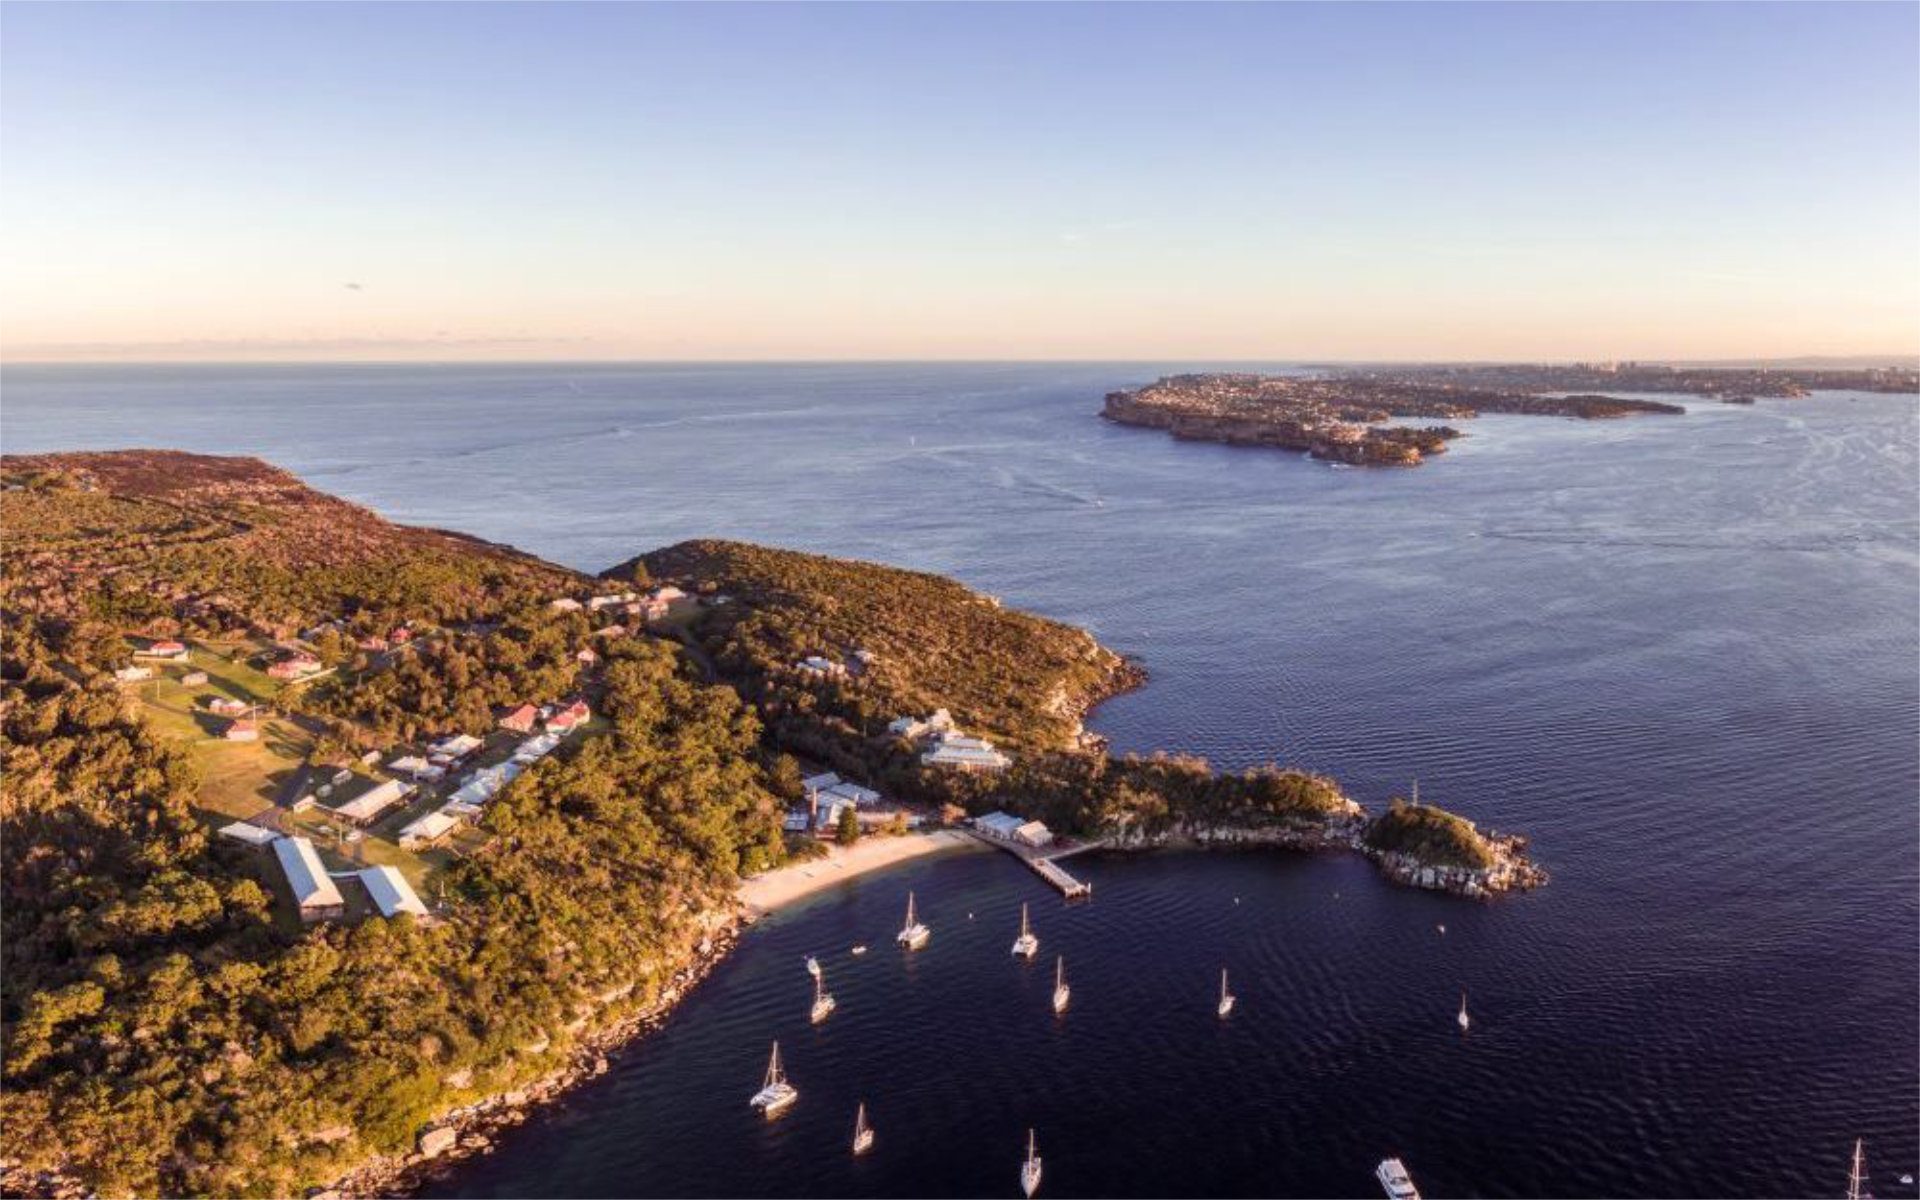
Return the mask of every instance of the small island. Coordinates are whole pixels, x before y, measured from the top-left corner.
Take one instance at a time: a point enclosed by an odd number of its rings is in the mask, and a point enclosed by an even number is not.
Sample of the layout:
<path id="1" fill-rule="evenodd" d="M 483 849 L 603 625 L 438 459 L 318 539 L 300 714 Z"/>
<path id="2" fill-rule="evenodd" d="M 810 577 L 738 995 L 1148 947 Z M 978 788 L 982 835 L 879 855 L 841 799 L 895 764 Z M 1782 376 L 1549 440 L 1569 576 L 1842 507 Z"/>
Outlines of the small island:
<path id="1" fill-rule="evenodd" d="M 987 835 L 1132 851 L 1184 844 L 1363 853 L 1395 882 L 1479 898 L 1540 884 L 1523 844 L 1433 807 L 1398 803 L 1373 817 L 1328 776 L 1275 766 L 1223 773 L 1192 757 L 1115 755 L 1082 721 L 1101 700 L 1144 681 L 1142 669 L 1088 635 L 931 574 L 733 542 L 696 541 L 661 549 L 592 576 L 468 535 L 396 525 L 258 460 L 135 451 L 0 458 L 0 714 L 8 789 L 0 820 L 7 975 L 3 1186 L 11 1194 L 396 1194 L 438 1163 L 485 1149 L 497 1128 L 601 1069 L 608 1049 L 662 1021 L 781 888 L 741 886 L 823 853 L 880 865 Z"/>

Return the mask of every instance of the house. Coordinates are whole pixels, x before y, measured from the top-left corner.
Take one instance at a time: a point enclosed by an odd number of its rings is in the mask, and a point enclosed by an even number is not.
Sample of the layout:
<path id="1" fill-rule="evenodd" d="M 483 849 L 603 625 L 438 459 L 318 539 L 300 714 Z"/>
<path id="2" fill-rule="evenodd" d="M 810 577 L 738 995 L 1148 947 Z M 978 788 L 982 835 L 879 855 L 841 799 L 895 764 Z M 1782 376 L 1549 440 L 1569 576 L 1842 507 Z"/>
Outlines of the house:
<path id="1" fill-rule="evenodd" d="M 878 657 L 872 652 L 863 648 L 853 651 L 851 667 L 855 674 L 866 675 L 878 661 Z"/>
<path id="2" fill-rule="evenodd" d="M 223 739 L 230 742 L 250 742 L 257 741 L 259 737 L 259 729 L 258 722 L 251 718 L 242 718 L 233 720 L 222 734 Z"/>
<path id="3" fill-rule="evenodd" d="M 523 742 L 512 755 L 512 761 L 524 764 L 529 764 L 551 753 L 559 744 L 561 735 L 554 733 L 546 733 Z"/>
<path id="4" fill-rule="evenodd" d="M 820 798 L 824 800 L 828 798 L 843 799 L 859 807 L 869 807 L 882 799 L 881 793 L 849 782 L 842 781 L 823 791 Z"/>
<path id="5" fill-rule="evenodd" d="M 266 846 L 281 837 L 277 832 L 248 822 L 237 821 L 221 827 L 217 832 L 221 836 L 255 847 Z"/>
<path id="6" fill-rule="evenodd" d="M 918 741 L 925 737 L 946 733 L 956 728 L 948 709 L 940 708 L 924 719 L 910 716 L 903 716 L 890 723 L 888 727 L 889 734 L 912 741 Z"/>
<path id="7" fill-rule="evenodd" d="M 408 626 L 403 624 L 389 632 L 387 639 L 390 644 L 396 646 L 404 645 L 412 641 L 414 637 L 414 633 Z"/>
<path id="8" fill-rule="evenodd" d="M 686 598 L 687 594 L 680 588 L 670 585 L 663 585 L 652 592 L 647 598 L 651 602 L 665 604 L 678 600 Z"/>
<path id="9" fill-rule="evenodd" d="M 783 822 L 783 829 L 787 832 L 794 832 L 803 833 L 807 831 L 812 821 L 812 815 L 805 809 L 794 809 L 787 813 Z"/>
<path id="10" fill-rule="evenodd" d="M 591 719 L 591 710 L 584 700 L 575 699 L 547 717 L 544 723 L 546 730 L 551 733 L 567 734 Z"/>
<path id="11" fill-rule="evenodd" d="M 421 815 L 401 829 L 396 839 L 403 849 L 418 850 L 437 845 L 453 832 L 461 822 L 458 816 L 449 814 L 442 809 Z"/>
<path id="12" fill-rule="evenodd" d="M 268 666 L 266 673 L 272 678 L 284 680 L 291 680 L 303 678 L 321 671 L 322 665 L 317 657 L 304 651 L 291 651 Z"/>
<path id="13" fill-rule="evenodd" d="M 948 730 L 935 736 L 933 746 L 921 755 L 922 764 L 933 766 L 950 766 L 971 771 L 996 771 L 1006 769 L 1012 761 L 1008 756 L 998 751 L 984 739 L 962 735 Z"/>
<path id="14" fill-rule="evenodd" d="M 576 661 L 585 666 L 592 666 L 600 663 L 600 657 L 591 647 L 584 647 L 575 654 Z"/>
<path id="15" fill-rule="evenodd" d="M 538 719 L 538 711 L 532 704 L 522 704 L 500 715 L 497 722 L 500 728 L 523 734 L 531 733 Z"/>
<path id="16" fill-rule="evenodd" d="M 368 893 L 370 900 L 382 916 L 390 919 L 404 913 L 423 918 L 429 915 L 426 907 L 405 877 L 395 867 L 383 865 L 359 871 L 357 877 Z"/>
<path id="17" fill-rule="evenodd" d="M 591 610 L 597 611 L 630 603 L 638 599 L 638 594 L 630 591 L 621 593 L 603 595 L 590 598 L 586 606 Z"/>
<path id="18" fill-rule="evenodd" d="M 412 785 L 396 780 L 387 780 L 376 785 L 350 800 L 333 808 L 334 813 L 358 825 L 364 826 L 371 823 L 383 812 L 404 800 L 414 789 Z"/>
<path id="19" fill-rule="evenodd" d="M 247 703 L 240 700 L 221 697 L 213 697 L 208 702 L 208 709 L 216 715 L 233 716 L 245 713 L 250 707 Z"/>
<path id="20" fill-rule="evenodd" d="M 113 676 L 116 681 L 122 683 L 137 682 L 152 679 L 154 670 L 147 666 L 131 665 L 114 670 Z"/>
<path id="21" fill-rule="evenodd" d="M 310 840 L 304 837 L 285 837 L 271 843 L 281 869 L 284 874 L 302 921 L 306 923 L 343 916 L 345 908 L 344 899 L 334 882 L 326 872 Z"/>
<path id="22" fill-rule="evenodd" d="M 482 739 L 466 734 L 455 734 L 447 737 L 429 746 L 432 755 L 443 755 L 451 759 L 459 759 L 472 753 L 483 745 Z"/>
<path id="23" fill-rule="evenodd" d="M 924 752 L 921 757 L 922 765 L 952 767 L 968 771 L 991 772 L 1003 770 L 1011 765 L 1011 758 L 989 747 L 977 747 L 943 743 Z"/>
<path id="24" fill-rule="evenodd" d="M 191 687 L 204 686 L 209 683 L 209 675 L 204 671 L 190 671 L 180 677 L 179 682 L 182 686 Z"/>
<path id="25" fill-rule="evenodd" d="M 1050 845 L 1054 839 L 1050 830 L 1040 821 L 1026 821 L 1018 826 L 1013 833 L 1014 840 L 1029 846 L 1038 848 Z"/>
<path id="26" fill-rule="evenodd" d="M 407 775 L 416 778 L 424 777 L 426 772 L 435 769 L 425 759 L 414 755 L 403 755 L 386 763 L 386 770 L 395 774 Z"/>
<path id="27" fill-rule="evenodd" d="M 847 670 L 843 665 L 819 655 L 811 655 L 796 664 L 797 669 L 828 678 L 844 676 Z"/>
<path id="28" fill-rule="evenodd" d="M 611 638 L 627 636 L 628 630 L 626 626 L 619 624 L 611 624 L 595 631 L 589 636 L 596 638 Z"/>
<path id="29" fill-rule="evenodd" d="M 555 599 L 549 602 L 549 609 L 556 612 L 576 612 L 581 610 L 583 606 L 578 600 L 563 597 Z"/>
<path id="30" fill-rule="evenodd" d="M 973 824 L 976 830 L 1001 840 L 1012 841 L 1024 823 L 1021 818 L 1002 811 L 997 811 L 975 818 Z"/>
<path id="31" fill-rule="evenodd" d="M 810 804 L 817 804 L 821 794 L 839 785 L 843 782 L 840 776 L 832 771 L 802 779 L 803 790 Z"/>
<path id="32" fill-rule="evenodd" d="M 151 643 L 143 648 L 137 648 L 133 651 L 134 657 L 161 659 L 172 661 L 185 661 L 188 657 L 188 649 L 183 643 L 173 640 L 160 640 Z"/>
<path id="33" fill-rule="evenodd" d="M 369 652 L 383 652 L 390 648 L 386 638 L 378 635 L 372 635 L 359 640 L 356 645 L 359 650 Z"/>

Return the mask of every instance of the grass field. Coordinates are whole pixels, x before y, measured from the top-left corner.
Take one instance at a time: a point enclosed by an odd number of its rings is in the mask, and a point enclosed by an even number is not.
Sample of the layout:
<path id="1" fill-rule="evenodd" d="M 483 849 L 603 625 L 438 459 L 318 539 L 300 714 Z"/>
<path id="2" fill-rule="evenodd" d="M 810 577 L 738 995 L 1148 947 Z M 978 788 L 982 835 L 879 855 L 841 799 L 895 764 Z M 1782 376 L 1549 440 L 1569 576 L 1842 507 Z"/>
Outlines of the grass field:
<path id="1" fill-rule="evenodd" d="M 248 819 L 272 808 L 278 791 L 300 767 L 313 742 L 309 734 L 290 721 L 261 714 L 261 738 L 254 742 L 225 742 L 220 735 L 230 720 L 210 714 L 205 703 L 215 696 L 259 704 L 270 703 L 279 690 L 279 684 L 245 663 L 240 647 L 221 647 L 218 651 L 195 644 L 186 663 L 161 666 L 155 678 L 131 689 L 141 702 L 149 725 L 162 737 L 185 744 L 201 773 L 200 807 L 226 817 Z M 194 669 L 208 673 L 208 683 L 189 688 L 178 683 L 181 676 Z"/>

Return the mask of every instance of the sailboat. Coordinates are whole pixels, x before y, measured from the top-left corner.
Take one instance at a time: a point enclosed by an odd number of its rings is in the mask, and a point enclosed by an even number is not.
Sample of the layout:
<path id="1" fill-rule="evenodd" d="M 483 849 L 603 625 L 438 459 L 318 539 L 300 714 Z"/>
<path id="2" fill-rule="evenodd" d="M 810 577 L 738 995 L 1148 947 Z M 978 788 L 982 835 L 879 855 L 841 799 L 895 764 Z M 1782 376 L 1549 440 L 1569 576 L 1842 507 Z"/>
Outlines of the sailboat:
<path id="1" fill-rule="evenodd" d="M 816 1024 L 825 1020 L 834 1010 L 837 1000 L 825 989 L 823 973 L 817 969 L 814 972 L 815 990 L 809 1019 Z"/>
<path id="2" fill-rule="evenodd" d="M 1459 1028 L 1464 1032 L 1469 1031 L 1471 1023 L 1467 1007 L 1466 993 L 1463 988 L 1460 1007 L 1457 1017 Z"/>
<path id="3" fill-rule="evenodd" d="M 797 1089 L 787 1081 L 780 1060 L 777 1040 L 772 1044 L 772 1051 L 763 1087 L 750 1099 L 750 1105 L 769 1119 L 783 1112 L 797 1100 L 798 1094 Z"/>
<path id="4" fill-rule="evenodd" d="M 1035 1193 L 1040 1185 L 1042 1173 L 1042 1158 L 1038 1157 L 1034 1130 L 1029 1130 L 1029 1145 L 1026 1158 L 1021 1171 L 1021 1186 L 1026 1197 L 1031 1198 Z"/>
<path id="5" fill-rule="evenodd" d="M 1055 1013 L 1064 1012 L 1070 1002 L 1071 990 L 1065 979 L 1064 972 L 1064 957 L 1060 955 L 1057 959 L 1056 974 L 1056 981 L 1052 995 L 1052 1008 Z"/>
<path id="6" fill-rule="evenodd" d="M 806 960 L 805 966 L 808 974 L 816 979 L 820 978 L 821 972 L 820 966 L 816 957 L 809 955 Z"/>
<path id="7" fill-rule="evenodd" d="M 1217 1007 L 1217 1015 L 1223 1018 L 1229 1015 L 1232 1011 L 1237 998 L 1229 991 L 1227 970 L 1223 967 L 1221 974 L 1221 982 L 1220 995 Z"/>
<path id="8" fill-rule="evenodd" d="M 1871 1200 L 1868 1177 L 1864 1165 L 1863 1139 L 1857 1139 L 1853 1155 L 1847 1194 L 1848 1200 Z"/>
<path id="9" fill-rule="evenodd" d="M 864 1102 L 861 1102 L 858 1108 L 851 1152 L 856 1156 L 864 1153 L 872 1147 L 875 1135 L 874 1131 L 867 1121 Z"/>
<path id="10" fill-rule="evenodd" d="M 895 939 L 908 950 L 916 950 L 924 947 L 930 937 L 930 929 L 917 919 L 913 893 L 909 893 L 905 923 Z"/>
<path id="11" fill-rule="evenodd" d="M 1027 958 L 1033 958 L 1037 953 L 1039 943 L 1037 937 L 1031 930 L 1027 904 L 1023 903 L 1020 933 L 1012 946 L 1012 954 Z"/>

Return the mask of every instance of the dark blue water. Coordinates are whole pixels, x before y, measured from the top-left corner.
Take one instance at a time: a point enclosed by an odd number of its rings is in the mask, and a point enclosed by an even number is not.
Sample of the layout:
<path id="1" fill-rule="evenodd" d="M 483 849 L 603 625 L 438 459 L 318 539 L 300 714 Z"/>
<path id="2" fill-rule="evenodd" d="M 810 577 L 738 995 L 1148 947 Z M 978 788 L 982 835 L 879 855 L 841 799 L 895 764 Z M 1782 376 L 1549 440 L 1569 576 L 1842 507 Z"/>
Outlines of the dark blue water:
<path id="1" fill-rule="evenodd" d="M 1328 770 L 1372 803 L 1418 776 L 1423 796 L 1533 838 L 1554 882 L 1540 893 L 1482 907 L 1394 889 L 1351 860 L 1180 854 L 1084 863 L 1097 900 L 1066 910 L 1010 862 L 972 855 L 921 863 L 856 884 L 762 924 L 671 1022 L 598 1081 L 441 1185 L 461 1195 L 1011 1195 L 1027 1125 L 1039 1127 L 1049 1195 L 1372 1195 L 1371 1165 L 1396 1152 L 1430 1195 L 1809 1195 L 1839 1191 L 1857 1135 L 1884 1197 L 1920 1162 L 1920 668 L 1920 427 L 1912 398 L 1833 395 L 1614 423 L 1483 417 L 1449 454 L 1413 472 L 1338 470 L 1279 453 L 1189 444 L 1095 420 L 1101 394 L 1161 371 L 1159 365 L 8 369 L 0 434 L 6 451 L 143 445 L 258 454 L 397 519 L 460 528 L 588 569 L 685 536 L 740 537 L 948 572 L 1017 604 L 1079 623 L 1148 664 L 1152 684 L 1103 708 L 1094 724 L 1122 749 L 1192 750 L 1228 767 L 1270 760 Z M 1007 955 L 1020 900 L 1035 900 L 1046 954 L 1067 953 L 1076 1002 L 1062 1021 L 1047 1012 L 1047 971 Z M 772 1037 L 782 1038 L 802 1101 L 771 1128 L 745 1108 Z M 937 929 L 930 949 L 905 963 L 887 940 L 910 885 Z M 822 1029 L 808 1027 L 803 953 L 820 952 L 842 1006 Z M 874 1155 L 856 1164 L 844 1151 L 862 1097 L 880 1133 Z M 1232 965 L 1241 1009 L 1223 1025 L 1210 1007 L 1219 965 Z M 1463 1040 L 1451 1020 L 1463 986 L 1478 1020 Z"/>

